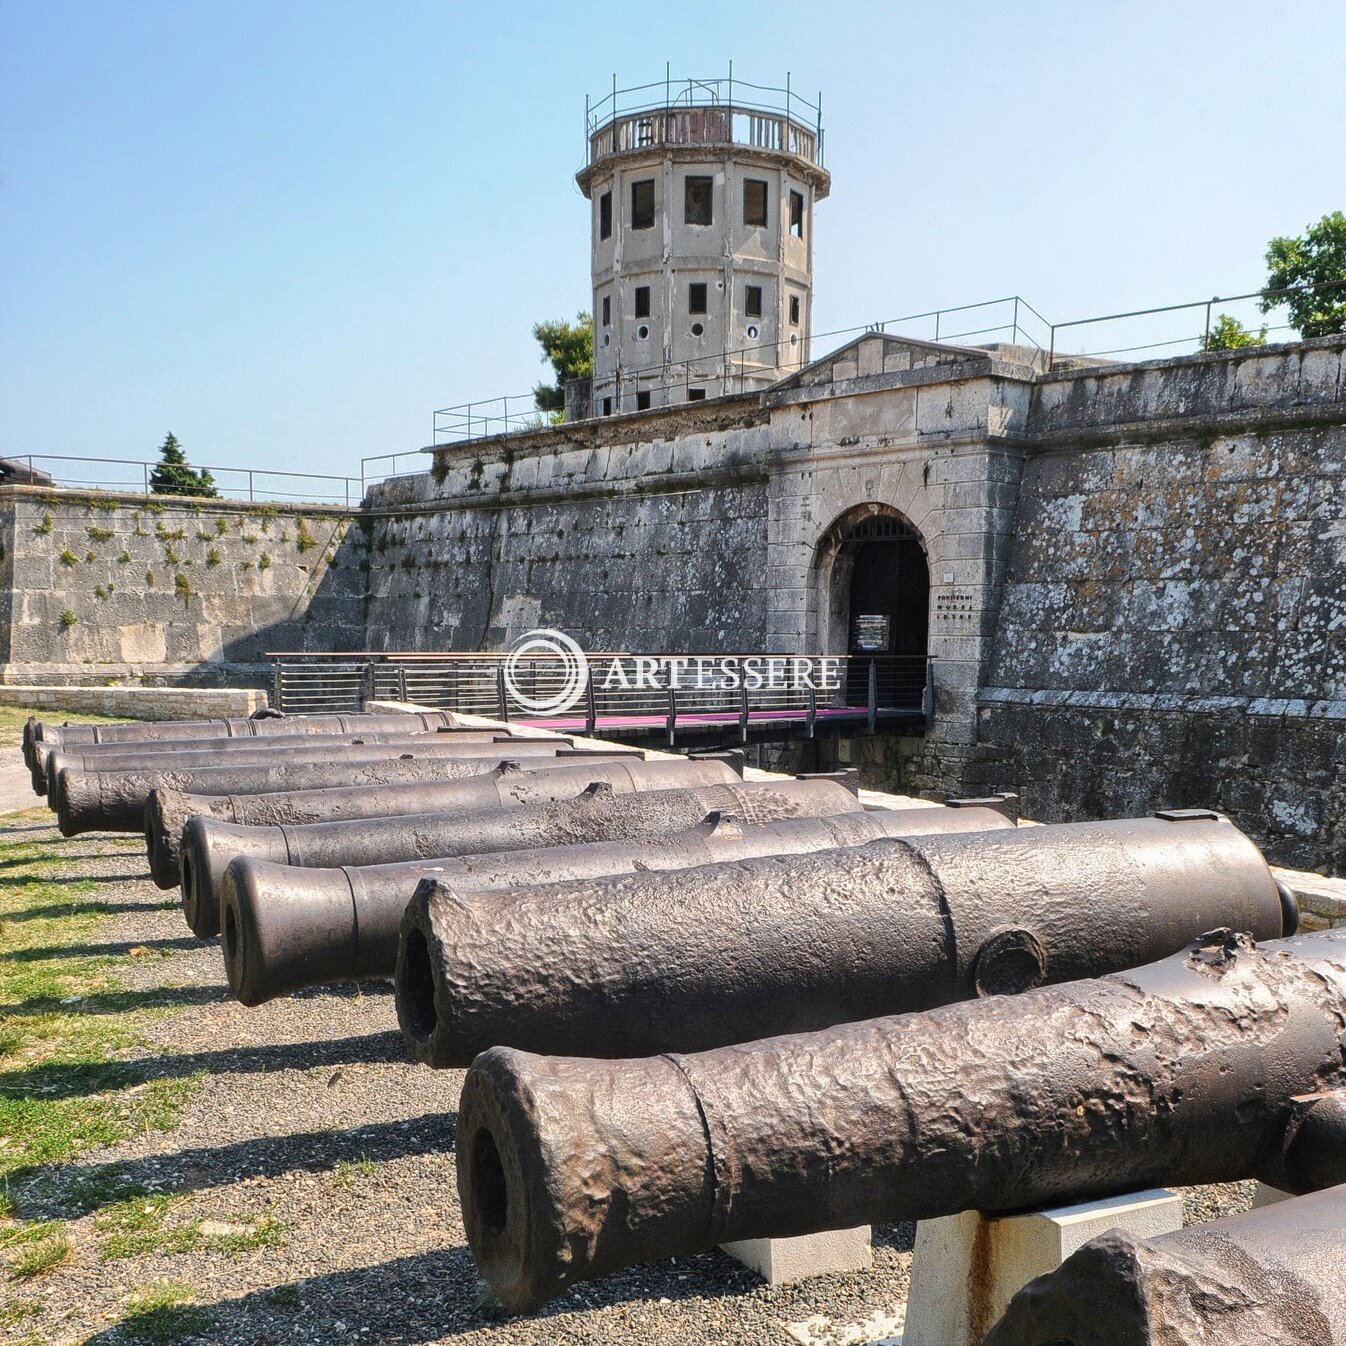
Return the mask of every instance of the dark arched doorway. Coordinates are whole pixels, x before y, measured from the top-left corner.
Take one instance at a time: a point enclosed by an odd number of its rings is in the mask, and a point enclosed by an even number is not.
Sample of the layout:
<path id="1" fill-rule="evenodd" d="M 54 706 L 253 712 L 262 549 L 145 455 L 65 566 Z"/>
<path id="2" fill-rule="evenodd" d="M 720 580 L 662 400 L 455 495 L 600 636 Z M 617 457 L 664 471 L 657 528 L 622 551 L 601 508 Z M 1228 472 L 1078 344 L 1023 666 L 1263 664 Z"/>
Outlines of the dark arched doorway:
<path id="1" fill-rule="evenodd" d="M 924 665 L 915 663 L 927 654 L 930 575 L 925 551 L 919 536 L 903 519 L 891 513 L 871 513 L 842 528 L 838 537 L 841 555 L 850 563 L 847 591 L 847 653 L 851 655 L 847 692 L 848 704 L 864 704 L 868 697 L 869 660 L 876 661 L 878 677 L 894 684 L 883 691 L 901 700 L 908 689 L 918 701 L 924 682 Z"/>

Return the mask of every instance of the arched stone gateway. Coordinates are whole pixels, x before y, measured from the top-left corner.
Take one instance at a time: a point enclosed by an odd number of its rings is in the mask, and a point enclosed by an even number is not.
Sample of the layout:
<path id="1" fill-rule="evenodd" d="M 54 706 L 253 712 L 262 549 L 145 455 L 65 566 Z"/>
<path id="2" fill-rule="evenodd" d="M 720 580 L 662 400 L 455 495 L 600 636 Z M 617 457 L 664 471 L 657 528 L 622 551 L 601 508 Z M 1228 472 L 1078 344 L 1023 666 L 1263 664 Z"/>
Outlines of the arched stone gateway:
<path id="1" fill-rule="evenodd" d="M 918 530 L 895 507 L 870 501 L 846 511 L 834 521 L 819 540 L 814 557 L 815 628 L 822 651 L 828 653 L 924 656 L 928 653 L 930 574 L 925 542 Z"/>

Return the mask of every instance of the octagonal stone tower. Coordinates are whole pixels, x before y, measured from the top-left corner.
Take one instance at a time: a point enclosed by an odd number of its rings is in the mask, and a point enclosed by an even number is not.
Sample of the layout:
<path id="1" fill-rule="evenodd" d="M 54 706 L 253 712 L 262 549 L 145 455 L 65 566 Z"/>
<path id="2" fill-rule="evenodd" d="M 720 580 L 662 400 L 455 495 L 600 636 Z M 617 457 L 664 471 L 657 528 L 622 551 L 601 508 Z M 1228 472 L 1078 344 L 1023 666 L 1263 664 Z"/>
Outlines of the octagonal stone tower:
<path id="1" fill-rule="evenodd" d="M 786 87 L 777 90 L 733 80 L 732 67 L 728 79 L 671 81 L 619 90 L 586 105 L 587 164 L 576 180 L 592 207 L 592 269 L 594 336 L 592 402 L 573 407 L 580 416 L 612 414 L 761 389 L 809 361 L 814 205 L 828 195 L 831 178 L 824 168 L 820 103 L 809 103 Z"/>

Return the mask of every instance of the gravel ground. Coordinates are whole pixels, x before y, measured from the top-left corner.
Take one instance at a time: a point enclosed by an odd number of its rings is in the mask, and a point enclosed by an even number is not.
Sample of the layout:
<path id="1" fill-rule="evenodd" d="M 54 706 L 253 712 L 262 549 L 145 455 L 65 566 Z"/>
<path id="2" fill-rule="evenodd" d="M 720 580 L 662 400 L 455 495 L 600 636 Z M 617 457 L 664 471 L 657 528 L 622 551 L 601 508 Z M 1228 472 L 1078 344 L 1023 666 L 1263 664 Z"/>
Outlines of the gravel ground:
<path id="1" fill-rule="evenodd" d="M 98 945 L 110 951 L 150 950 L 117 971 L 143 1005 L 165 1007 L 147 1031 L 152 1042 L 125 1054 L 146 1061 L 147 1073 L 199 1077 L 175 1131 L 149 1132 L 37 1176 L 42 1206 L 24 1205 L 27 1217 L 69 1218 L 75 1191 L 130 1178 L 153 1192 L 182 1193 L 174 1221 L 204 1220 L 206 1231 L 253 1231 L 268 1217 L 280 1224 L 275 1244 L 238 1251 L 161 1251 L 115 1261 L 100 1261 L 94 1212 L 71 1220 L 72 1260 L 39 1280 L 4 1292 L 45 1306 L 14 1329 L 14 1340 L 121 1343 L 132 1339 L 120 1322 L 134 1288 L 165 1281 L 186 1283 L 211 1319 L 203 1339 L 250 1346 L 307 1342 L 622 1343 L 842 1346 L 888 1339 L 900 1328 L 914 1228 L 894 1225 L 876 1230 L 874 1269 L 772 1290 L 719 1251 L 654 1265 L 579 1286 L 532 1319 L 498 1320 L 482 1308 L 453 1183 L 454 1122 L 462 1072 L 434 1072 L 404 1060 L 389 986 L 369 985 L 360 993 L 312 992 L 248 1011 L 230 999 L 215 941 L 197 941 L 148 880 L 142 856 L 128 840 L 84 836 L 61 844 L 69 877 L 96 877 L 113 912 L 99 927 Z M 1188 1193 L 1192 1218 L 1207 1218 L 1249 1203 L 1250 1184 Z M 54 837 L 51 827 L 11 819 L 9 836 L 24 828 L 36 840 Z"/>

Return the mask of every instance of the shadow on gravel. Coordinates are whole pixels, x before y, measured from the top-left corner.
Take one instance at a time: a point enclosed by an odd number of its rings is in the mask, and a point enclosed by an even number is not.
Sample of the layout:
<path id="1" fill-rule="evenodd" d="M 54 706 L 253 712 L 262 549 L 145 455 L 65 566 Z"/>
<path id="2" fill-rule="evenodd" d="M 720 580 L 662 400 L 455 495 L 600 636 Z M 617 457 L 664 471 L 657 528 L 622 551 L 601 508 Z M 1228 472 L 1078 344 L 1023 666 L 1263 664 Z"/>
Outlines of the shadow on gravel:
<path id="1" fill-rule="evenodd" d="M 173 899 L 143 902 L 109 902 L 93 897 L 86 900 L 76 898 L 71 901 L 30 908 L 6 915 L 4 919 L 7 924 L 33 920 L 58 918 L 87 913 L 105 915 L 115 915 L 140 912 L 157 912 L 167 910 L 179 904 Z"/>
<path id="2" fill-rule="evenodd" d="M 0 1073 L 0 1097 L 57 1099 L 98 1094 L 113 1089 L 133 1087 L 155 1079 L 178 1078 L 204 1072 L 212 1075 L 262 1073 L 284 1070 L 364 1064 L 409 1063 L 399 1032 L 387 1032 L 336 1039 L 152 1056 L 132 1060 L 73 1064 L 46 1064 L 24 1069 L 15 1069 Z"/>
<path id="3" fill-rule="evenodd" d="M 551 1341 L 555 1331 L 565 1330 L 567 1341 L 583 1339 L 584 1320 L 576 1315 L 602 1307 L 640 1302 L 720 1299 L 752 1292 L 761 1282 L 720 1251 L 632 1268 L 596 1281 L 579 1284 L 529 1317 L 510 1319 L 481 1307 L 478 1273 L 469 1249 L 462 1245 L 308 1278 L 203 1306 L 213 1322 L 207 1340 L 278 1343 L 325 1341 L 366 1330 L 362 1339 L 388 1346 L 419 1346 L 471 1332 L 510 1331 L 514 1340 Z M 114 1328 L 86 1339 L 83 1346 L 112 1346 L 125 1340 Z M 549 1328 L 549 1320 L 572 1320 Z"/>
<path id="4" fill-rule="evenodd" d="M 255 1138 L 218 1146 L 193 1148 L 169 1154 L 102 1164 L 79 1165 L 63 1164 L 41 1165 L 14 1171 L 9 1181 L 21 1191 L 21 1207 L 29 1218 L 70 1218 L 145 1192 L 187 1192 L 203 1190 L 255 1178 L 274 1178 L 293 1171 L 324 1172 L 334 1169 L 338 1163 L 380 1162 L 409 1156 L 453 1152 L 457 1113 L 437 1113 L 398 1122 L 375 1123 L 345 1130 L 330 1130 Z"/>
<path id="5" fill-rule="evenodd" d="M 234 998 L 227 985 L 175 986 L 100 993 L 74 1000 L 66 1001 L 43 997 L 0 1005 L 0 1020 L 10 1017 L 45 1015 L 55 1012 L 67 1012 L 75 1005 L 79 1014 L 108 1015 L 149 1008 L 178 1008 L 219 1003 Z"/>
<path id="6" fill-rule="evenodd" d="M 182 950 L 206 947 L 209 942 L 190 936 L 183 936 L 100 943 L 88 943 L 63 946 L 50 946 L 32 947 L 0 953 L 0 960 L 15 962 L 32 962 L 53 959 L 95 956 L 125 956 L 135 949 L 156 950 Z"/>

